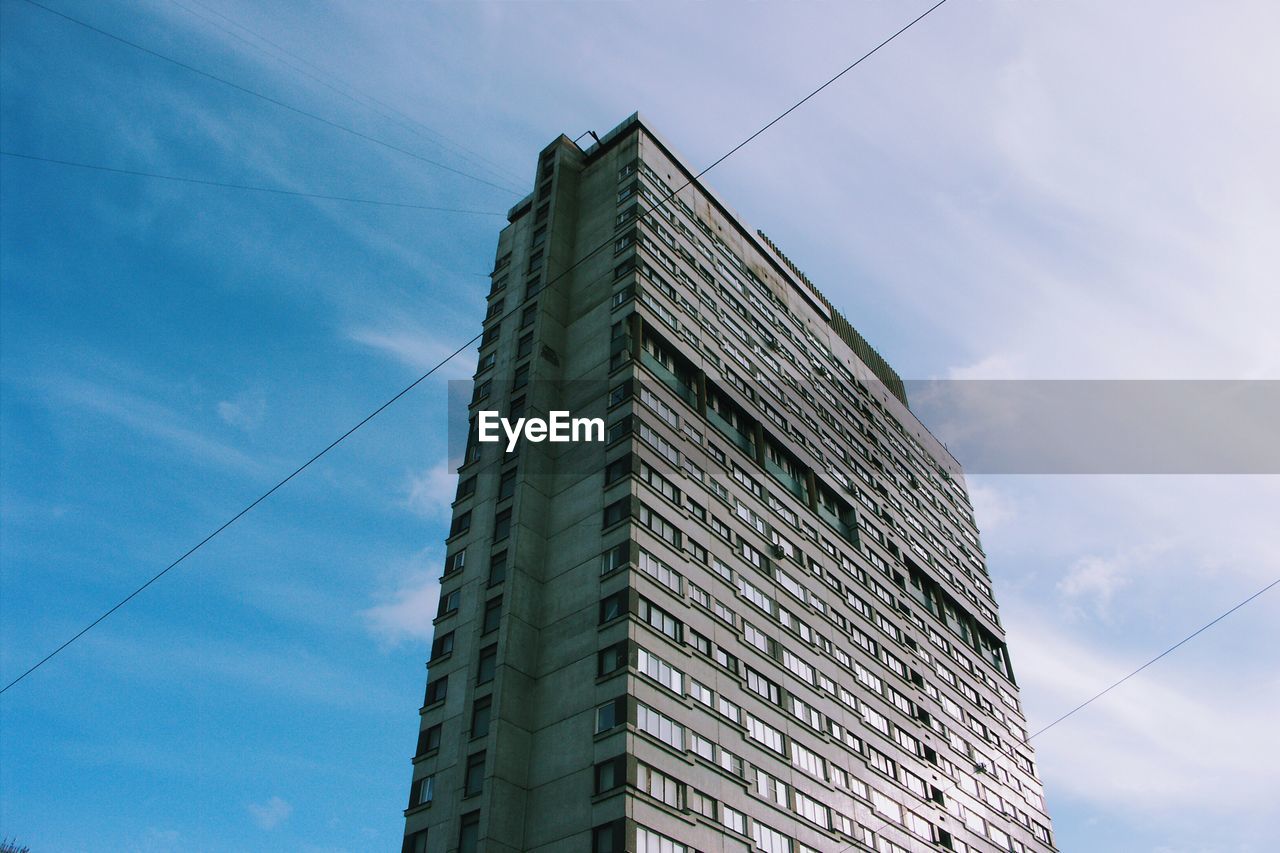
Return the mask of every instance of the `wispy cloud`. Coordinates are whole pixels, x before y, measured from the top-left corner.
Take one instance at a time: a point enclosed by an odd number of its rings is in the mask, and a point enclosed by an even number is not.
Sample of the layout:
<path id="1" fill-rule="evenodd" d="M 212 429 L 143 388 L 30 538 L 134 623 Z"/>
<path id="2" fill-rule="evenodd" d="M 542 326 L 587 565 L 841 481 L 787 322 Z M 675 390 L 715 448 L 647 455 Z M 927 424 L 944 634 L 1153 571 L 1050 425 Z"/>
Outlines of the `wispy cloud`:
<path id="1" fill-rule="evenodd" d="M 216 411 L 219 417 L 227 424 L 247 431 L 255 428 L 261 423 L 266 411 L 266 397 L 260 393 L 238 395 L 232 399 L 220 401 L 216 406 Z"/>
<path id="2" fill-rule="evenodd" d="M 278 796 L 273 796 L 262 804 L 250 803 L 246 807 L 258 827 L 267 831 L 274 830 L 286 821 L 293 812 L 293 808 L 291 804 Z"/>
<path id="3" fill-rule="evenodd" d="M 425 372 L 453 353 L 467 339 L 460 336 L 443 340 L 434 334 L 408 324 L 398 324 L 383 328 L 367 326 L 354 328 L 346 333 L 350 340 L 384 354 L 416 370 Z M 473 353 L 463 352 L 454 357 L 437 375 L 443 378 L 457 379 L 470 377 L 475 367 L 475 357 Z"/>
<path id="4" fill-rule="evenodd" d="M 1119 813 L 1132 808 L 1148 813 L 1207 815 L 1265 807 L 1280 783 L 1280 739 L 1267 736 L 1280 695 L 1280 679 L 1240 680 L 1226 672 L 1174 673 L 1167 667 L 1139 675 L 1037 741 L 1041 768 L 1051 789 Z M 1013 628 L 1018 638 L 1019 671 L 1023 689 L 1035 695 L 1039 707 L 1065 711 L 1135 666 L 1135 655 L 1081 641 L 1056 628 L 1037 608 L 1019 606 Z"/>
<path id="5" fill-rule="evenodd" d="M 390 589 L 378 595 L 381 602 L 358 612 L 358 616 L 364 623 L 368 631 L 384 649 L 391 649 L 409 641 L 424 642 L 430 639 L 434 632 L 432 622 L 435 617 L 439 594 L 440 559 L 433 549 L 417 555 L 397 570 Z"/>
<path id="6" fill-rule="evenodd" d="M 422 472 L 409 477 L 405 506 L 413 512 L 426 518 L 439 518 L 449 513 L 454 496 L 457 475 L 446 462 L 442 462 Z"/>
<path id="7" fill-rule="evenodd" d="M 230 467 L 252 472 L 259 470 L 259 462 L 240 449 L 215 439 L 193 426 L 188 418 L 171 408 L 133 391 L 70 376 L 59 376 L 47 380 L 42 384 L 51 401 L 58 405 L 74 407 L 108 419 L 140 435 L 159 440 L 193 461 Z"/>

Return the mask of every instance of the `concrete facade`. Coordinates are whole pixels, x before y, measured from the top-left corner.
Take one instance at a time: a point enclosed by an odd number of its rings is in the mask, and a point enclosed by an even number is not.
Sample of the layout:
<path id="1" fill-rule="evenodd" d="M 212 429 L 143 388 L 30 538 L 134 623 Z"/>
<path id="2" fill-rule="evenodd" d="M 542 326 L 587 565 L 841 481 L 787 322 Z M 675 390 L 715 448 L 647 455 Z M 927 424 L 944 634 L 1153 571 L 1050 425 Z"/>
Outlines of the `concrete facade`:
<path id="1" fill-rule="evenodd" d="M 911 414 L 897 376 L 768 238 L 744 225 L 636 115 L 584 152 L 562 135 L 539 155 L 535 191 L 512 209 L 499 241 L 472 410 L 544 416 L 553 408 L 607 420 L 605 443 L 469 444 L 459 480 L 406 817 L 405 851 L 755 851 L 1046 851 L 1054 848 L 1015 683 L 960 466 Z"/>

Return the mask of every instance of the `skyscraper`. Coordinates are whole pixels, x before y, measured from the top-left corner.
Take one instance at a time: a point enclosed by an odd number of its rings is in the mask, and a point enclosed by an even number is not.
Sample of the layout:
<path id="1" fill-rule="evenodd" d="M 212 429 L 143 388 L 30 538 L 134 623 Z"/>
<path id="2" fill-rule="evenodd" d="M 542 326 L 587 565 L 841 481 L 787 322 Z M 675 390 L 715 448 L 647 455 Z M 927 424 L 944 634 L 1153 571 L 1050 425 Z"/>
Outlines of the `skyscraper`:
<path id="1" fill-rule="evenodd" d="M 563 135 L 539 154 L 534 192 L 512 208 L 498 244 L 445 563 L 406 818 L 405 851 L 768 851 L 1046 851 L 1054 848 L 1015 682 L 960 466 L 912 415 L 899 377 L 770 240 L 734 215 L 637 115 L 584 151 Z M 477 413 L 488 410 L 513 419 L 564 411 L 605 421 L 601 441 L 488 443 L 478 440 Z"/>

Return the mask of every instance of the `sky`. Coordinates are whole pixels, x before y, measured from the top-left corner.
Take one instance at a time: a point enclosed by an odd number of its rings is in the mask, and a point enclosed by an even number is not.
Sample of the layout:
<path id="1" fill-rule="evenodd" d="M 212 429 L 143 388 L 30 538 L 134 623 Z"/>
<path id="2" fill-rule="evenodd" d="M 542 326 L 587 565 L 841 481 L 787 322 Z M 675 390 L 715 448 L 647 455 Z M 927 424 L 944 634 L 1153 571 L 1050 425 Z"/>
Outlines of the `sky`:
<path id="1" fill-rule="evenodd" d="M 48 1 L 47 5 L 190 67 L 181 67 L 18 0 L 0 2 L 0 149 L 11 153 L 220 182 L 472 211 L 459 213 L 334 201 L 181 183 L 0 156 L 0 676 L 13 678 L 479 330 L 496 236 L 507 208 L 528 190 L 537 152 L 559 134 L 603 133 L 637 109 L 697 168 L 709 163 L 926 8 L 928 3 L 255 3 L 236 0 Z M 912 379 L 1280 379 L 1280 240 L 1280 58 L 1273 46 L 1280 8 L 1267 2 L 953 0 L 711 172 L 704 181 L 793 258 L 903 376 Z M 445 381 L 471 375 L 470 350 L 0 700 L 0 832 L 40 850 L 394 850 L 401 832 L 453 476 L 445 463 Z M 1280 575 L 1276 476 L 978 475 L 968 480 L 1033 732 Z M 1034 741 L 1057 839 L 1063 851 L 1264 851 L 1280 846 L 1273 808 L 1280 786 L 1279 594 L 1273 591 Z"/>

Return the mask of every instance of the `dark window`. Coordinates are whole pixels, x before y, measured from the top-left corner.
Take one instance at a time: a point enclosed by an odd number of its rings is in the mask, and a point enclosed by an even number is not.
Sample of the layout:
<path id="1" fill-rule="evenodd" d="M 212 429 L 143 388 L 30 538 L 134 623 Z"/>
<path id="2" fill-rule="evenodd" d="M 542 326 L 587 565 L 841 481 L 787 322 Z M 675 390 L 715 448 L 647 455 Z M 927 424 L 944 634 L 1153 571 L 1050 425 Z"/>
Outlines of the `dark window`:
<path id="1" fill-rule="evenodd" d="M 473 475 L 459 481 L 456 497 L 458 500 L 471 496 L 475 491 L 477 477 Z"/>
<path id="2" fill-rule="evenodd" d="M 496 360 L 496 352 L 488 352 L 480 356 L 477 363 L 476 373 L 478 374 L 494 367 Z"/>
<path id="3" fill-rule="evenodd" d="M 456 536 L 469 531 L 471 524 L 471 513 L 468 511 L 459 515 L 454 518 L 450 529 L 450 537 Z"/>
<path id="4" fill-rule="evenodd" d="M 486 736 L 489 732 L 491 716 L 491 697 L 484 697 L 476 700 L 473 709 L 471 723 L 471 738 L 478 738 Z"/>
<path id="5" fill-rule="evenodd" d="M 437 618 L 452 614 L 458 610 L 460 598 L 460 590 L 453 590 L 448 593 L 441 595 L 438 608 Z"/>
<path id="6" fill-rule="evenodd" d="M 465 549 L 449 555 L 446 559 L 445 566 L 445 573 L 446 575 L 463 570 L 465 563 L 465 556 L 466 552 Z"/>
<path id="7" fill-rule="evenodd" d="M 600 733 L 625 723 L 626 719 L 626 696 L 620 696 L 613 700 L 597 708 L 596 732 Z"/>
<path id="8" fill-rule="evenodd" d="M 531 354 L 533 345 L 533 334 L 530 333 L 523 336 L 519 341 L 516 355 L 517 359 L 526 357 Z"/>
<path id="9" fill-rule="evenodd" d="M 482 633 L 487 633 L 496 630 L 499 626 L 502 609 L 502 600 L 501 597 L 486 601 L 482 624 Z"/>
<path id="10" fill-rule="evenodd" d="M 617 618 L 627 613 L 628 609 L 629 590 L 624 589 L 607 597 L 600 602 L 600 623 L 602 624 Z"/>
<path id="11" fill-rule="evenodd" d="M 606 437 L 607 444 L 612 444 L 631 434 L 631 419 L 630 415 L 623 417 L 609 425 Z"/>
<path id="12" fill-rule="evenodd" d="M 537 305 L 533 304 L 525 307 L 522 313 L 521 320 L 521 328 L 525 328 L 533 324 L 537 315 Z"/>
<path id="13" fill-rule="evenodd" d="M 454 632 L 450 631 L 444 634 L 439 635 L 434 639 L 431 651 L 431 659 L 434 660 L 442 656 L 450 654 L 454 648 Z"/>
<path id="14" fill-rule="evenodd" d="M 483 751 L 469 756 L 466 767 L 464 785 L 464 796 L 473 796 L 482 792 L 486 756 Z"/>
<path id="15" fill-rule="evenodd" d="M 496 513 L 494 522 L 493 539 L 496 541 L 508 537 L 510 533 L 512 512 L 509 507 Z"/>
<path id="16" fill-rule="evenodd" d="M 632 462 L 631 455 L 627 454 L 609 463 L 605 469 L 605 484 L 608 485 L 627 476 L 631 473 Z"/>
<path id="17" fill-rule="evenodd" d="M 477 853 L 478 847 L 480 813 L 476 811 L 463 816 L 460 823 L 459 838 L 457 853 Z"/>
<path id="18" fill-rule="evenodd" d="M 424 829 L 406 836 L 403 843 L 402 849 L 402 853 L 427 853 L 427 844 L 428 832 Z"/>
<path id="19" fill-rule="evenodd" d="M 486 320 L 494 318 L 500 315 L 503 311 L 505 300 L 499 299 L 491 303 L 488 308 L 486 316 Z"/>
<path id="20" fill-rule="evenodd" d="M 482 338 L 481 347 L 487 346 L 495 342 L 500 338 L 501 324 L 495 324 L 485 330 Z"/>
<path id="21" fill-rule="evenodd" d="M 627 518 L 629 514 L 630 504 L 630 498 L 623 498 L 605 507 L 603 514 L 603 526 L 608 527 L 618 523 Z"/>
<path id="22" fill-rule="evenodd" d="M 489 575 L 489 585 L 492 586 L 504 581 L 507 573 L 507 566 L 508 552 L 505 550 L 491 556 Z"/>
<path id="23" fill-rule="evenodd" d="M 523 417 L 525 410 L 526 400 L 523 396 L 512 400 L 508 416 L 512 421 Z"/>
<path id="24" fill-rule="evenodd" d="M 527 385 L 529 376 L 529 364 L 523 364 L 516 369 L 513 376 L 512 391 L 518 390 Z"/>
<path id="25" fill-rule="evenodd" d="M 497 645 L 490 645 L 481 651 L 479 656 L 477 674 L 477 684 L 483 684 L 491 681 L 495 678 L 496 667 Z"/>
<path id="26" fill-rule="evenodd" d="M 631 558 L 630 542 L 624 542 L 605 552 L 602 556 L 601 574 L 605 575 L 629 565 Z"/>
<path id="27" fill-rule="evenodd" d="M 592 853 L 625 853 L 625 819 L 618 819 L 609 823 L 594 828 L 592 834 Z"/>
<path id="28" fill-rule="evenodd" d="M 499 484 L 498 495 L 498 500 L 502 500 L 510 497 L 514 494 L 518 471 L 516 469 L 512 469 L 503 473 Z"/>
<path id="29" fill-rule="evenodd" d="M 616 386 L 610 390 L 608 401 L 608 405 L 610 408 L 623 402 L 629 398 L 631 394 L 630 382 L 628 381 Z"/>
<path id="30" fill-rule="evenodd" d="M 605 676 L 626 667 L 628 663 L 628 644 L 625 640 L 601 650 L 598 654 L 598 676 Z"/>
<path id="31" fill-rule="evenodd" d="M 443 701 L 446 697 L 448 680 L 447 676 L 442 676 L 427 683 L 424 705 L 431 705 Z"/>
<path id="32" fill-rule="evenodd" d="M 442 728 L 440 724 L 436 724 L 420 730 L 417 746 L 416 755 L 421 755 L 437 750 L 440 745 Z"/>
<path id="33" fill-rule="evenodd" d="M 595 765 L 595 793 L 599 794 L 622 786 L 626 781 L 626 762 L 625 755 L 620 755 Z"/>

